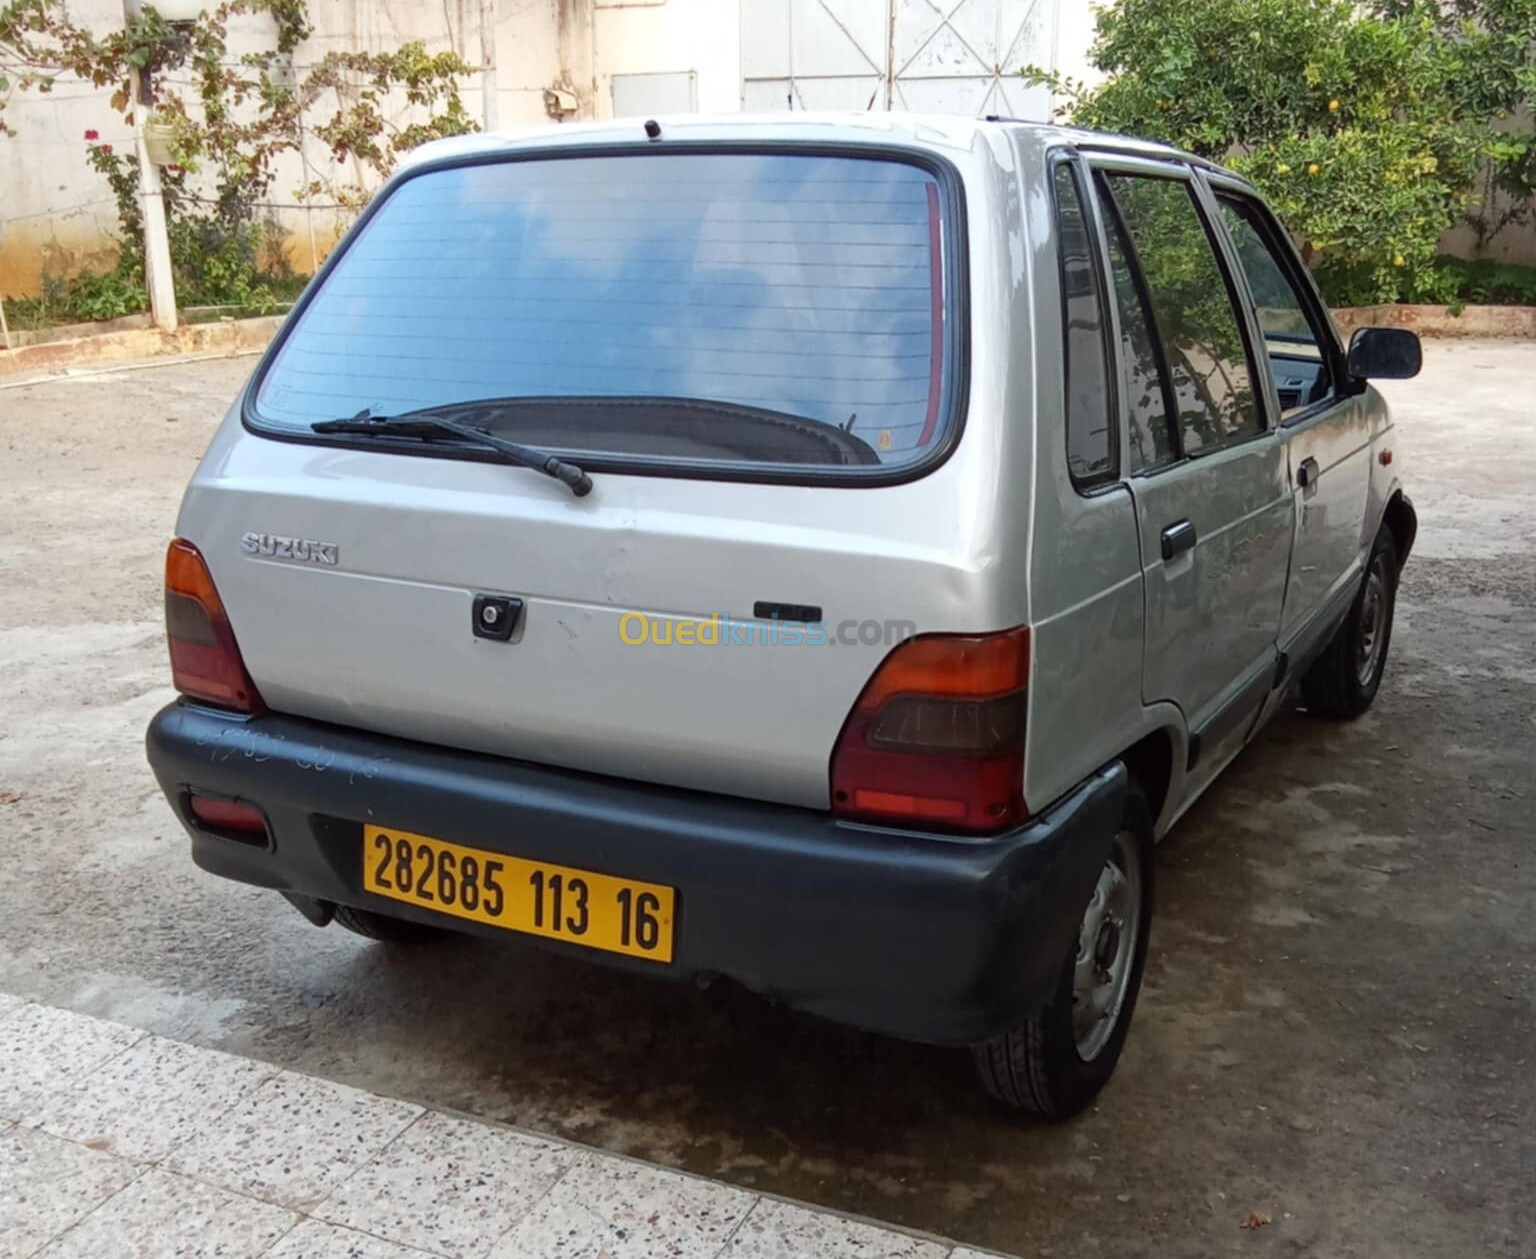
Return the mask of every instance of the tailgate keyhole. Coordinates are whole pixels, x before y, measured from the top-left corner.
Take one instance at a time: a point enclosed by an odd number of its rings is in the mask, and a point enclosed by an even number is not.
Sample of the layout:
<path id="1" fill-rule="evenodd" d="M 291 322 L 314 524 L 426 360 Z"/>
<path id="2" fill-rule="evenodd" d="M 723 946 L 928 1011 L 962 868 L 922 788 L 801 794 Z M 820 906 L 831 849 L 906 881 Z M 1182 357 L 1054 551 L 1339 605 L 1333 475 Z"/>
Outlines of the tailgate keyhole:
<path id="1" fill-rule="evenodd" d="M 509 641 L 514 634 L 523 609 L 523 600 L 515 598 L 486 595 L 476 595 L 472 610 L 472 632 L 477 637 L 499 641 Z"/>

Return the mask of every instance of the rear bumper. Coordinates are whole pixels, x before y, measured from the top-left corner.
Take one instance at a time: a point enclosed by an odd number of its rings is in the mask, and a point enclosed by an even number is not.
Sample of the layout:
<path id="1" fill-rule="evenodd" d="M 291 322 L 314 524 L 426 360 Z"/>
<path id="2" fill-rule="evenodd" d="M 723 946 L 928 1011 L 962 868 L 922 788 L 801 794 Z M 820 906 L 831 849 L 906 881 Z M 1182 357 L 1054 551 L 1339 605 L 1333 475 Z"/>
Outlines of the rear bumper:
<path id="1" fill-rule="evenodd" d="M 273 714 L 245 719 L 178 702 L 157 714 L 146 737 L 150 764 L 192 839 L 195 863 L 214 874 L 292 894 L 504 938 L 507 933 L 375 896 L 362 890 L 362 826 L 365 820 L 501 853 L 673 886 L 679 890 L 674 961 L 665 965 L 538 939 L 539 945 L 619 967 L 681 978 L 715 973 L 827 1019 L 902 1038 L 946 1045 L 974 1044 L 1014 1024 L 1049 997 L 1120 818 L 1126 779 L 1118 764 L 1097 774 L 1044 814 L 1014 832 L 981 841 L 846 824 L 816 811 L 657 787 L 484 756 Z M 270 822 L 271 843 L 259 846 L 208 833 L 189 817 L 184 798 L 190 788 L 257 804 Z"/>

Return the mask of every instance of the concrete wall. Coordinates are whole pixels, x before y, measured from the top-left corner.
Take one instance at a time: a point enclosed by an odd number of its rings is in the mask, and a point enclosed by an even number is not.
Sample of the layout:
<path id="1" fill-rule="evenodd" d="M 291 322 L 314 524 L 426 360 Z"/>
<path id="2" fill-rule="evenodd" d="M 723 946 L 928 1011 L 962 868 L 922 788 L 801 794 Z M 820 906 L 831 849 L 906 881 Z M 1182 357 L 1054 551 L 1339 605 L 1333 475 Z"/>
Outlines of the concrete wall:
<path id="1" fill-rule="evenodd" d="M 611 117 L 615 75 L 694 73 L 696 106 L 702 112 L 729 112 L 742 107 L 742 6 L 774 0 L 495 0 L 494 116 L 500 128 L 550 124 L 546 92 L 562 91 L 574 118 Z M 23 296 L 38 293 L 42 277 L 111 265 L 118 217 L 105 182 L 86 164 L 86 129 L 126 152 L 132 145 L 128 128 L 108 106 L 109 90 L 65 78 L 49 93 L 14 94 L 5 112 L 17 138 L 0 140 L 0 295 Z M 310 0 L 315 35 L 294 54 L 294 74 L 301 75 L 329 52 L 349 49 L 384 50 L 419 39 L 432 51 L 454 50 L 474 67 L 481 64 L 480 0 Z M 271 192 L 272 213 L 286 230 L 289 256 L 296 268 L 307 273 L 328 251 L 350 216 L 321 206 L 298 208 L 297 190 L 312 180 L 366 182 L 366 172 L 339 168 L 324 146 L 312 140 L 280 170 Z M 1095 77 L 1085 58 L 1093 36 L 1093 5 L 1085 0 L 1060 0 L 1055 9 L 1055 67 L 1074 80 Z M 121 25 L 121 0 L 67 0 L 72 18 L 103 32 Z M 1508 260 L 1536 263 L 1536 231 L 1529 226 L 1506 231 L 1482 252 Z M 231 56 L 271 46 L 274 32 L 267 18 L 242 18 L 231 26 Z M 482 77 L 477 71 L 462 84 L 466 104 L 473 116 L 483 116 Z M 1469 231 L 1449 233 L 1445 243 L 1460 254 L 1475 252 Z M 409 111 L 403 105 L 394 110 L 394 122 L 404 121 Z"/>
<path id="2" fill-rule="evenodd" d="M 1476 229 L 1464 223 L 1441 236 L 1440 252 L 1459 258 L 1482 259 L 1528 266 L 1536 266 L 1536 225 L 1528 220 L 1507 227 L 1486 241 L 1480 241 Z"/>
<path id="3" fill-rule="evenodd" d="M 1530 215 L 1531 207 L 1526 203 L 1527 217 L 1500 230 L 1485 239 L 1480 239 L 1477 229 L 1467 222 L 1442 236 L 1440 244 L 1442 252 L 1463 258 L 1483 258 L 1504 263 L 1536 266 L 1536 223 Z M 1486 174 L 1477 187 L 1471 215 L 1482 218 L 1489 228 L 1500 222 L 1515 204 L 1492 185 Z M 1523 109 L 1497 125 L 1501 130 L 1524 131 L 1532 125 L 1532 115 L 1529 109 Z"/>
<path id="4" fill-rule="evenodd" d="M 501 129 L 551 124 L 547 92 L 558 90 L 571 118 L 612 117 L 614 76 L 693 73 L 693 99 L 700 112 L 730 112 L 742 107 L 741 6 L 772 0 L 495 0 L 493 117 Z M 0 140 L 0 295 L 25 296 L 38 293 L 43 277 L 109 267 L 116 253 L 117 214 L 105 182 L 87 166 L 84 133 L 89 129 L 124 153 L 132 148 L 131 131 L 107 103 L 112 91 L 65 78 L 49 94 L 13 95 L 6 116 L 18 137 Z M 292 72 L 299 78 L 329 52 L 353 49 L 381 51 L 418 39 L 434 52 L 452 50 L 478 68 L 482 60 L 479 0 L 311 0 L 310 13 L 316 33 L 294 54 Z M 326 147 L 311 139 L 282 167 L 269 195 L 272 215 L 287 232 L 286 249 L 295 268 L 307 273 L 328 253 L 349 215 L 321 202 L 301 208 L 297 190 L 313 181 L 367 183 L 367 171 L 337 166 Z M 1075 74 L 1092 25 L 1080 3 L 1064 0 L 1056 39 L 1058 64 Z M 121 26 L 121 0 L 67 0 L 70 18 L 101 33 Z M 230 56 L 270 47 L 275 33 L 268 18 L 239 18 L 231 24 Z M 462 84 L 466 105 L 476 118 L 484 117 L 483 79 L 477 70 Z M 195 96 L 185 74 L 170 73 L 162 84 L 190 99 Z M 392 120 L 403 123 L 409 112 L 401 105 Z"/>
<path id="5" fill-rule="evenodd" d="M 565 118 L 611 117 L 615 75 L 694 74 L 693 101 L 700 112 L 730 112 L 742 107 L 741 6 L 773 0 L 495 0 L 494 119 L 502 129 L 551 123 L 545 93 L 557 88 L 572 107 Z M 116 212 L 105 182 L 86 165 L 85 130 L 96 129 L 104 141 L 127 152 L 132 142 L 128 128 L 108 105 L 110 90 L 64 79 L 51 94 L 15 95 L 6 113 L 19 137 L 0 141 L 0 295 L 36 294 L 43 277 L 109 266 L 115 254 Z M 479 0 L 311 0 L 310 12 L 316 33 L 293 56 L 293 74 L 300 76 L 329 52 L 350 49 L 383 50 L 419 39 L 432 51 L 453 50 L 475 67 L 482 63 Z M 273 215 L 288 232 L 288 254 L 298 270 L 307 271 L 331 248 L 348 215 L 318 206 L 298 208 L 297 190 L 313 179 L 364 182 L 365 171 L 339 169 L 324 146 L 312 141 L 282 168 L 270 194 Z M 101 33 L 122 23 L 120 0 L 66 0 L 69 16 Z M 265 17 L 232 23 L 230 56 L 270 47 L 274 31 Z M 1086 29 L 1073 0 L 1066 0 L 1057 42 L 1062 65 L 1074 66 L 1074 48 Z M 477 72 L 462 85 L 470 113 L 483 118 L 482 79 Z M 171 74 L 167 85 L 191 96 L 185 77 Z M 882 5 L 886 0 L 851 0 Z"/>
<path id="6" fill-rule="evenodd" d="M 740 9 L 738 0 L 595 0 L 594 74 L 596 81 L 596 117 L 612 117 L 612 79 L 614 75 L 695 72 L 698 109 L 702 113 L 733 112 L 741 106 Z"/>
<path id="7" fill-rule="evenodd" d="M 42 277 L 109 266 L 116 253 L 117 214 L 106 181 L 87 166 L 85 132 L 92 129 L 121 153 L 132 150 L 132 133 L 108 103 L 112 91 L 64 76 L 50 93 L 13 94 L 5 114 L 17 137 L 0 139 L 0 295 L 21 296 L 38 293 Z M 545 90 L 563 84 L 576 94 L 585 117 L 595 113 L 592 0 L 500 0 L 497 6 L 495 100 L 499 126 L 546 123 Z M 331 51 L 392 49 L 409 40 L 421 40 L 431 52 L 455 51 L 474 67 L 482 62 L 478 0 L 312 0 L 309 9 L 315 32 L 293 55 L 292 73 L 299 78 Z M 349 215 L 323 207 L 299 209 L 297 191 L 312 180 L 368 183 L 368 174 L 357 166 L 339 167 L 323 144 L 310 139 L 300 154 L 282 164 L 269 196 L 275 216 L 287 230 L 290 257 L 299 270 L 308 271 L 330 248 Z M 230 26 L 230 58 L 272 47 L 275 31 L 269 18 L 238 17 Z M 122 25 L 121 0 L 67 0 L 71 19 L 102 33 Z M 474 73 L 462 84 L 466 106 L 477 118 L 483 112 L 481 75 Z M 185 71 L 166 74 L 161 83 L 194 99 Z M 390 113 L 392 123 L 406 122 L 411 111 L 401 102 Z"/>
<path id="8" fill-rule="evenodd" d="M 64 76 L 49 93 L 14 93 L 6 108 L 7 123 L 17 134 L 15 138 L 0 137 L 0 294 L 33 293 L 45 263 L 70 268 L 107 263 L 116 253 L 108 234 L 118 222 L 108 186 L 85 165 L 84 131 L 95 128 L 103 141 L 125 150 L 131 147 L 131 134 L 107 103 L 110 92 Z M 119 0 L 75 0 L 70 9 L 75 19 L 104 30 L 113 19 L 122 24 Z"/>

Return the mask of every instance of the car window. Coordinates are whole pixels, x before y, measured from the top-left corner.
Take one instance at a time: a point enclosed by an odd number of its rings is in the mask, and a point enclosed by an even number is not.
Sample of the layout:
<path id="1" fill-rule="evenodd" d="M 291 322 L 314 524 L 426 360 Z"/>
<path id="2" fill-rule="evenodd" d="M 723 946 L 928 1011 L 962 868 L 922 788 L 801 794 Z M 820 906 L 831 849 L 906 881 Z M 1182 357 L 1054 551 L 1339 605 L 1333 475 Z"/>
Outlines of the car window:
<path id="1" fill-rule="evenodd" d="M 1283 416 L 1300 411 L 1328 397 L 1333 390 L 1326 353 L 1307 313 L 1308 306 L 1294 285 L 1271 243 L 1273 231 L 1256 205 L 1243 199 L 1224 195 L 1219 198 L 1223 220 L 1233 240 L 1253 298 Z"/>
<path id="2" fill-rule="evenodd" d="M 1111 396 L 1106 358 L 1105 323 L 1093 243 L 1076 174 L 1067 162 L 1056 165 L 1053 180 L 1056 204 L 1065 333 L 1066 433 L 1069 471 L 1079 488 L 1105 483 L 1115 477 Z"/>
<path id="3" fill-rule="evenodd" d="M 1144 284 L 1173 391 L 1181 449 L 1186 453 L 1260 433 L 1264 427 L 1256 401 L 1238 312 L 1188 183 L 1180 180 L 1108 172 L 1105 177 L 1131 243 Z"/>
<path id="4" fill-rule="evenodd" d="M 857 465 L 872 474 L 917 463 L 946 443 L 956 310 L 947 292 L 946 244 L 955 236 L 940 179 L 926 167 L 895 160 L 818 154 L 714 152 L 563 157 L 430 168 L 395 185 L 322 280 L 256 386 L 250 417 L 258 427 L 306 432 L 316 420 L 479 403 L 472 420 L 508 438 L 565 451 L 691 464 Z"/>
<path id="5" fill-rule="evenodd" d="M 1122 394 L 1128 411 L 1131 472 L 1172 461 L 1179 455 L 1167 403 L 1167 391 L 1157 345 L 1140 282 L 1122 226 L 1111 204 L 1104 218 L 1112 286 L 1120 328 L 1119 366 L 1122 379 Z"/>

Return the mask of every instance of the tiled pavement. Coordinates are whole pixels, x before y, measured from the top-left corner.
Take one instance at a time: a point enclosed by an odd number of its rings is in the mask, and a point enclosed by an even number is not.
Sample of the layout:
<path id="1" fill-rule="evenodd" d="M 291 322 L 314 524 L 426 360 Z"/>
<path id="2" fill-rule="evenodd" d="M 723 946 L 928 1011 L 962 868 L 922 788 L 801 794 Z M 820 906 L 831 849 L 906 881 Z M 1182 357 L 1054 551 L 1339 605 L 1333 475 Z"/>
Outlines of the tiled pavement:
<path id="1" fill-rule="evenodd" d="M 0 994 L 0 1259 L 202 1259 L 546 1259 L 982 1259 L 977 1252 L 592 1150 L 450 1115 Z"/>

